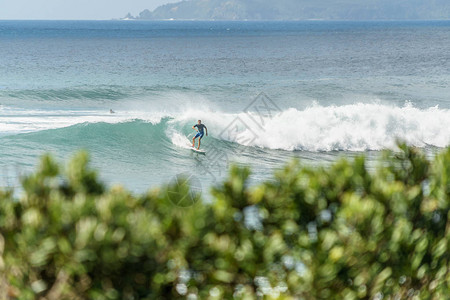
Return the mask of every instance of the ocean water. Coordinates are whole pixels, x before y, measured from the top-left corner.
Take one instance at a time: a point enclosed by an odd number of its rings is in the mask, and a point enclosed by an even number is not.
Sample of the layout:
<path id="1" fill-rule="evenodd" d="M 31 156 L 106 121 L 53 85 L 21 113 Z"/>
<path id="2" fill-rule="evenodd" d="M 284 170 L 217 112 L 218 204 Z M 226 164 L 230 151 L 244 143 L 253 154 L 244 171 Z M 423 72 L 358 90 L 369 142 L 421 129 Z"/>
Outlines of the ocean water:
<path id="1" fill-rule="evenodd" d="M 396 138 L 425 149 L 430 155 L 450 144 L 450 21 L 410 22 L 211 22 L 167 21 L 155 22 L 133 21 L 0 21 L 0 186 L 18 186 L 18 177 L 34 169 L 41 154 L 49 152 L 63 162 L 80 148 L 91 152 L 93 165 L 107 184 L 121 183 L 131 190 L 139 193 L 172 180 L 179 173 L 193 175 L 200 181 L 204 192 L 224 178 L 231 163 L 251 166 L 252 172 L 251 183 L 267 180 L 274 171 L 293 158 L 314 166 L 326 165 L 340 158 L 366 154 L 369 166 L 374 164 L 382 149 L 395 148 Z M 207 155 L 194 154 L 189 149 L 192 127 L 199 118 L 207 126 L 209 135 L 201 141 Z"/>

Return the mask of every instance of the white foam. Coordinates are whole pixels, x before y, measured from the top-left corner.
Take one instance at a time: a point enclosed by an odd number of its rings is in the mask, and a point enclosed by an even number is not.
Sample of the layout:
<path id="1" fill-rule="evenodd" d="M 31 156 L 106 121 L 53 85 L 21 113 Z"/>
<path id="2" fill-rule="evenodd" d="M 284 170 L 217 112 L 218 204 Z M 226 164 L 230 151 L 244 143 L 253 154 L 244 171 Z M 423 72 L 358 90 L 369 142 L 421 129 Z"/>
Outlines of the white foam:
<path id="1" fill-rule="evenodd" d="M 103 122 L 112 124 L 125 122 L 137 119 L 155 124 L 159 123 L 162 117 L 160 114 L 156 114 L 140 111 L 122 111 L 111 115 L 108 110 L 103 111 L 93 110 L 88 110 L 84 111 L 78 110 L 34 110 L 20 109 L 8 107 L 0 107 L 0 136 L 10 135 L 33 132 L 52 129 L 62 128 L 78 124 L 87 123 L 94 123 Z"/>
<path id="2" fill-rule="evenodd" d="M 379 150 L 387 148 L 393 148 L 397 139 L 401 139 L 414 146 L 422 147 L 428 144 L 439 147 L 445 147 L 450 145 L 450 110 L 434 107 L 422 110 L 408 104 L 403 107 L 396 107 L 377 104 L 353 104 L 355 105 L 333 106 L 327 107 L 316 105 L 301 111 L 292 108 L 277 114 L 271 118 L 251 114 L 254 120 L 264 121 L 264 126 L 260 127 L 253 122 L 248 122 L 249 126 L 239 133 L 239 139 L 233 140 L 249 146 L 255 146 L 273 149 L 319 151 L 346 150 L 352 151 Z"/>
<path id="3" fill-rule="evenodd" d="M 191 148 L 191 144 L 188 138 L 180 133 L 175 131 L 172 132 L 168 135 L 171 136 L 171 143 L 175 145 L 182 148 L 189 149 Z"/>

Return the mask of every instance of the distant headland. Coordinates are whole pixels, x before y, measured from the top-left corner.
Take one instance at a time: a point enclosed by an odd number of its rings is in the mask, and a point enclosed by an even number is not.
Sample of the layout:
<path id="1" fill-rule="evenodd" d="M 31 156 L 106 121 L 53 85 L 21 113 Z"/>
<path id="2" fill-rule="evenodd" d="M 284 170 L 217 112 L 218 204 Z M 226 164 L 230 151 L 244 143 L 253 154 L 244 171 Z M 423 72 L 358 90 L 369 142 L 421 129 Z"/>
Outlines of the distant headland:
<path id="1" fill-rule="evenodd" d="M 185 0 L 180 2 L 166 4 L 158 7 L 152 11 L 146 9 L 137 16 L 127 15 L 121 19 L 156 20 L 273 20 L 310 20 L 314 19 L 327 20 L 425 20 L 450 19 L 450 1 L 446 0 L 367 0 L 363 1 L 357 0 L 321 0 L 315 1 L 303 0 Z"/>

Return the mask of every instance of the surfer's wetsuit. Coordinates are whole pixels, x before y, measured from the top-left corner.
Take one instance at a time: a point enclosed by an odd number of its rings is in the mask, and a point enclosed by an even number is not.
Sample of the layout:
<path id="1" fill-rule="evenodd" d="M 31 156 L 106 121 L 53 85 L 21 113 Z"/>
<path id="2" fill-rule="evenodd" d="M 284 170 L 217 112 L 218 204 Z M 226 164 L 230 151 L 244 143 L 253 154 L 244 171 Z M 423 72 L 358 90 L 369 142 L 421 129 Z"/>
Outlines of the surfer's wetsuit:
<path id="1" fill-rule="evenodd" d="M 204 135 L 204 131 L 205 125 L 201 124 L 197 124 L 193 126 L 196 127 L 197 127 L 198 131 L 198 132 L 195 137 L 195 138 L 200 137 L 201 139 Z"/>

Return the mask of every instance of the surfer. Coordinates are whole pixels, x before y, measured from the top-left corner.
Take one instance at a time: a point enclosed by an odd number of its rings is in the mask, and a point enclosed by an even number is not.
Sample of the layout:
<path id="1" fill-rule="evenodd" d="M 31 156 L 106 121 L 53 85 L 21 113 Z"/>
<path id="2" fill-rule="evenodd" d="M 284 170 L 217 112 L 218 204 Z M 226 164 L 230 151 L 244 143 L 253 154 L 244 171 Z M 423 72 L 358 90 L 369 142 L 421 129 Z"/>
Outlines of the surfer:
<path id="1" fill-rule="evenodd" d="M 111 108 L 110 110 L 110 114 L 114 114 L 115 112 L 115 110 L 114 112 Z"/>
<path id="2" fill-rule="evenodd" d="M 194 125 L 192 128 L 196 130 L 198 133 L 194 136 L 192 140 L 193 142 L 192 146 L 194 149 L 195 145 L 195 140 L 198 136 L 199 137 L 197 150 L 199 150 L 201 142 L 201 140 L 204 135 L 204 130 L 206 130 L 206 136 L 208 136 L 207 128 L 203 123 L 202 125 L 201 120 L 198 120 L 198 124 Z"/>

